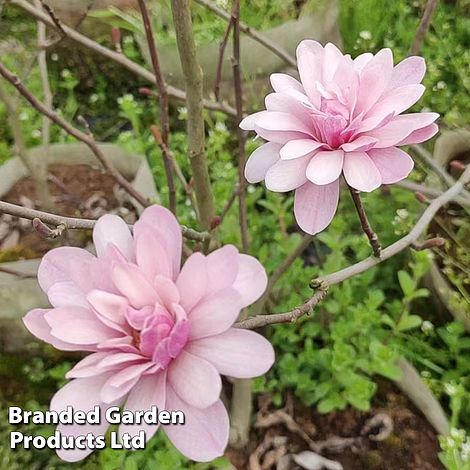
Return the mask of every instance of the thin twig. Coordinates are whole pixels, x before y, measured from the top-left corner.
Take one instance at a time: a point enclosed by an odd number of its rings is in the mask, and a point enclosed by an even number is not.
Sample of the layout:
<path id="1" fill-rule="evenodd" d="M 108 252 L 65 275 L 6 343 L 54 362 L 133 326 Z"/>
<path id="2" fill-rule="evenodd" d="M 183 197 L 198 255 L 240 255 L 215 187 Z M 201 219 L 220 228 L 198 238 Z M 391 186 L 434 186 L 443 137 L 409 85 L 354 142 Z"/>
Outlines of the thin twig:
<path id="1" fill-rule="evenodd" d="M 239 185 L 237 184 L 229 199 L 227 201 L 221 213 L 218 225 L 222 224 L 223 221 L 225 217 L 233 205 L 239 194 Z"/>
<path id="2" fill-rule="evenodd" d="M 433 16 L 438 4 L 438 0 L 428 0 L 420 22 L 415 35 L 412 45 L 410 49 L 410 55 L 416 55 L 420 53 L 426 35 L 430 27 Z"/>
<path id="3" fill-rule="evenodd" d="M 191 14 L 188 0 L 171 0 L 172 12 L 176 35 L 177 45 L 186 86 L 188 121 L 188 151 L 192 172 L 200 222 L 204 229 L 208 230 L 215 213 L 214 200 L 209 176 L 208 165 L 205 153 L 205 127 L 202 102 L 203 98 L 203 82 L 202 71 L 197 58 L 196 47 L 193 35 Z"/>
<path id="4" fill-rule="evenodd" d="M 220 85 L 222 78 L 222 74 L 224 57 L 225 51 L 230 34 L 233 24 L 233 15 L 231 15 L 226 28 L 223 39 L 219 45 L 219 55 L 217 64 L 215 84 L 214 87 L 214 93 L 217 101 L 220 101 Z"/>
<path id="5" fill-rule="evenodd" d="M 126 180 L 123 175 L 117 171 L 102 151 L 92 135 L 83 132 L 76 128 L 55 111 L 38 100 L 22 83 L 18 77 L 9 70 L 0 61 L 0 74 L 17 89 L 20 93 L 35 109 L 65 130 L 70 135 L 87 145 L 103 166 L 108 172 L 124 190 L 138 201 L 141 205 L 145 207 L 149 205 L 148 200 L 143 196 L 133 187 L 131 183 Z"/>
<path id="6" fill-rule="evenodd" d="M 164 77 L 161 68 L 155 43 L 150 19 L 146 5 L 144 0 L 138 0 L 139 6 L 141 12 L 147 41 L 149 52 L 159 94 L 161 126 L 162 127 L 161 138 L 162 145 L 160 145 L 162 150 L 164 165 L 169 191 L 169 206 L 172 213 L 176 215 L 176 192 L 173 175 L 173 171 L 171 163 L 171 159 L 168 153 L 170 125 L 169 118 L 169 106 L 167 89 Z"/>
<path id="7" fill-rule="evenodd" d="M 3 201 L 0 201 L 0 213 L 8 214 L 13 216 L 30 220 L 38 219 L 44 223 L 55 227 L 64 226 L 66 230 L 72 230 L 76 229 L 87 230 L 93 229 L 97 221 L 93 219 L 76 218 L 63 216 L 58 215 L 21 206 Z M 181 226 L 182 233 L 185 238 L 194 241 L 203 242 L 209 238 L 210 236 L 208 232 L 200 232 L 182 225 Z M 132 230 L 132 225 L 128 227 Z"/>
<path id="8" fill-rule="evenodd" d="M 310 284 L 318 289 L 314 296 L 301 306 L 291 311 L 282 313 L 259 315 L 250 318 L 236 323 L 234 326 L 247 329 L 254 329 L 273 324 L 291 322 L 295 321 L 302 316 L 308 313 L 323 299 L 326 294 L 326 289 L 364 272 L 392 257 L 414 244 L 425 231 L 437 212 L 444 206 L 455 198 L 464 188 L 470 181 L 470 166 L 468 166 L 457 182 L 439 197 L 433 200 L 423 213 L 416 223 L 411 231 L 405 236 L 382 250 L 381 257 L 371 256 L 359 262 L 338 271 L 320 277 L 312 281 Z"/>
<path id="9" fill-rule="evenodd" d="M 291 66 L 296 67 L 296 60 L 284 49 L 279 45 L 272 41 L 264 35 L 244 23 L 240 22 L 240 30 L 258 42 L 278 56 L 285 62 Z M 194 0 L 199 4 L 207 8 L 222 18 L 228 21 L 231 15 L 211 1 L 209 0 Z"/>
<path id="10" fill-rule="evenodd" d="M 291 311 L 286 312 L 260 315 L 253 316 L 234 324 L 236 328 L 251 329 L 259 328 L 270 325 L 281 323 L 293 323 L 303 316 L 310 313 L 319 302 L 323 300 L 327 293 L 327 288 L 320 288 L 307 302 Z"/>
<path id="11" fill-rule="evenodd" d="M 105 47 L 71 28 L 65 25 L 61 25 L 68 38 L 97 53 L 123 66 L 136 75 L 151 83 L 156 84 L 155 77 L 153 73 L 135 62 L 129 59 L 124 55 Z M 37 9 L 25 0 L 10 0 L 11 4 L 20 8 L 30 15 L 43 22 L 57 31 L 57 26 L 47 14 Z M 203 106 L 210 110 L 219 111 L 231 116 L 236 116 L 235 109 L 225 103 L 219 103 L 207 100 L 203 100 Z M 182 101 L 186 101 L 186 93 L 178 88 L 168 85 L 167 88 L 168 95 L 178 100 Z"/>
<path id="12" fill-rule="evenodd" d="M 54 11 L 44 0 L 40 0 L 40 2 L 44 10 L 46 11 L 56 27 L 63 37 L 67 37 L 67 33 L 65 32 L 61 22 L 56 15 Z"/>
<path id="13" fill-rule="evenodd" d="M 249 250 L 249 233 L 247 217 L 246 192 L 246 180 L 244 174 L 244 170 L 246 161 L 245 148 L 245 132 L 237 125 L 238 146 L 238 183 L 239 217 L 241 234 L 242 248 L 245 253 Z M 243 94 L 240 61 L 240 0 L 234 0 L 232 17 L 233 29 L 233 73 L 235 97 L 237 116 L 237 124 L 241 122 L 243 118 Z"/>
<path id="14" fill-rule="evenodd" d="M 443 194 L 443 191 L 436 188 L 431 187 L 416 183 L 410 180 L 404 180 L 395 184 L 400 187 L 414 192 L 418 192 L 423 194 L 429 197 L 435 198 Z M 456 196 L 453 200 L 457 203 L 463 206 L 470 206 L 470 199 L 461 194 Z"/>
<path id="15" fill-rule="evenodd" d="M 381 246 L 377 235 L 371 226 L 366 213 L 360 197 L 360 192 L 348 185 L 349 189 L 361 223 L 362 228 L 364 232 L 368 238 L 373 251 L 374 257 L 381 258 Z"/>

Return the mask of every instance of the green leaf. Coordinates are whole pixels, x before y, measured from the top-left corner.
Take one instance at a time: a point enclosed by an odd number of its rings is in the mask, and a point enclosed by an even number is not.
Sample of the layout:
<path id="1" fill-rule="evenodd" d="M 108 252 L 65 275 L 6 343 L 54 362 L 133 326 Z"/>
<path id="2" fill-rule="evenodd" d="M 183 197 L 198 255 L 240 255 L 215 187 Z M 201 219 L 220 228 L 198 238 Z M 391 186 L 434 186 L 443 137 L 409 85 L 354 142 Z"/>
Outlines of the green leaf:
<path id="1" fill-rule="evenodd" d="M 324 414 L 328 413 L 336 409 L 343 409 L 346 405 L 346 400 L 338 393 L 336 392 L 331 394 L 327 397 L 321 400 L 318 404 L 318 411 Z"/>
<path id="2" fill-rule="evenodd" d="M 398 272 L 398 278 L 400 286 L 406 298 L 411 298 L 416 288 L 415 282 L 407 272 L 402 270 Z"/>
<path id="3" fill-rule="evenodd" d="M 418 327 L 421 325 L 422 321 L 421 317 L 417 315 L 409 315 L 401 318 L 397 326 L 398 331 L 401 331 L 399 332 L 410 330 Z"/>

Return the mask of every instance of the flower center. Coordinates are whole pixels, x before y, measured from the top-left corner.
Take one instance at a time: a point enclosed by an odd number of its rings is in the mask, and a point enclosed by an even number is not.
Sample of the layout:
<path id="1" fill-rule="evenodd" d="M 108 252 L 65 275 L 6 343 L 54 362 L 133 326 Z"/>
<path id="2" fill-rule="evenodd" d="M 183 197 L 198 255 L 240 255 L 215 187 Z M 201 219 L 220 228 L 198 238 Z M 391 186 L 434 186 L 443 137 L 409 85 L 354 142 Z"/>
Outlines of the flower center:
<path id="1" fill-rule="evenodd" d="M 189 334 L 189 323 L 186 317 L 186 314 L 180 305 L 173 304 L 170 311 L 158 304 L 153 307 L 147 306 L 140 309 L 129 308 L 126 315 L 128 322 L 132 329 L 131 333 L 134 346 L 139 349 L 142 355 L 146 356 L 162 369 L 166 368 L 171 361 L 178 356 L 188 340 Z"/>

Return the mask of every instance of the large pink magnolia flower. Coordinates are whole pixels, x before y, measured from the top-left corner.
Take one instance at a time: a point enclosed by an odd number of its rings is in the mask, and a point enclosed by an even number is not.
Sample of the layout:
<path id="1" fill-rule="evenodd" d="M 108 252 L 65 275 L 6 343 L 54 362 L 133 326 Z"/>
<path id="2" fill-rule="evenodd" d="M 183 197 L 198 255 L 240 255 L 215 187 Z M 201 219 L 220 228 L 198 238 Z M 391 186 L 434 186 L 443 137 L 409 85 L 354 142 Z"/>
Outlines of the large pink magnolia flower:
<path id="1" fill-rule="evenodd" d="M 278 192 L 295 191 L 294 211 L 298 223 L 304 231 L 313 234 L 320 232 L 328 226 L 336 211 L 339 195 L 339 179 L 342 173 L 348 184 L 359 191 L 369 192 L 384 184 L 396 183 L 406 177 L 413 168 L 413 159 L 398 146 L 422 142 L 434 136 L 438 129 L 434 122 L 439 115 L 435 113 L 400 114 L 418 101 L 426 88 L 420 84 L 425 72 L 425 63 L 421 57 L 409 57 L 394 67 L 391 49 L 383 49 L 375 55 L 366 52 L 353 60 L 330 43 L 324 47 L 313 40 L 303 40 L 297 48 L 297 59 L 300 81 L 279 72 L 270 76 L 274 91 L 265 98 L 266 110 L 247 116 L 240 125 L 243 129 L 256 131 L 259 136 L 268 141 L 254 152 L 248 160 L 245 171 L 246 179 L 253 184 L 264 179 L 267 189 Z"/>
<path id="2" fill-rule="evenodd" d="M 220 374 L 241 378 L 251 378 L 265 373 L 272 365 L 274 358 L 273 348 L 267 340 L 257 333 L 232 327 L 242 308 L 251 304 L 261 296 L 267 285 L 266 271 L 255 258 L 238 252 L 234 246 L 225 246 L 206 256 L 200 253 L 192 254 L 181 269 L 182 236 L 180 227 L 175 218 L 167 209 L 156 205 L 146 209 L 134 227 L 133 236 L 124 221 L 117 216 L 105 215 L 96 224 L 93 234 L 97 257 L 81 248 L 63 247 L 52 250 L 44 256 L 38 271 L 38 279 L 53 308 L 31 310 L 24 319 L 26 326 L 34 335 L 61 350 L 92 352 L 66 374 L 71 380 L 52 397 L 50 408 L 58 412 L 71 405 L 75 410 L 89 411 L 97 404 L 104 410 L 111 406 L 121 406 L 128 411 L 147 410 L 156 405 L 159 410 L 182 410 L 185 414 L 186 424 L 164 426 L 164 430 L 175 446 L 186 456 L 196 461 L 209 461 L 223 454 L 228 438 L 229 426 L 227 412 L 219 397 L 222 384 Z M 103 418 L 100 425 L 58 425 L 58 431 L 65 435 L 105 434 L 108 425 Z M 118 432 L 136 435 L 143 428 L 148 440 L 157 431 L 157 425 L 121 425 Z M 68 461 L 79 461 L 93 450 L 58 450 L 59 456 Z"/>

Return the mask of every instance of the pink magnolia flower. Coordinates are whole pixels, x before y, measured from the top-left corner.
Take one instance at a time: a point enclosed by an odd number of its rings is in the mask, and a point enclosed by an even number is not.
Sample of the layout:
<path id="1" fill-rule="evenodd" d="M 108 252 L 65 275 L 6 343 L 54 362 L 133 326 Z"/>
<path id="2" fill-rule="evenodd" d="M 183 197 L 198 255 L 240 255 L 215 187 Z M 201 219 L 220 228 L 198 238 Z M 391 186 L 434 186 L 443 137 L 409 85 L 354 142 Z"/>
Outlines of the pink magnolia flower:
<path id="1" fill-rule="evenodd" d="M 400 114 L 420 99 L 425 89 L 420 83 L 425 73 L 425 63 L 421 57 L 409 57 L 394 67 L 391 49 L 383 49 L 375 55 L 366 52 L 353 60 L 330 43 L 324 47 L 313 40 L 303 40 L 296 49 L 300 82 L 288 75 L 277 73 L 271 75 L 271 83 L 274 91 L 265 98 L 266 110 L 248 116 L 239 124 L 243 129 L 252 130 L 267 141 L 250 156 L 245 171 L 246 179 L 253 184 L 264 179 L 267 189 L 278 192 L 295 191 L 294 210 L 297 222 L 304 231 L 313 234 L 320 232 L 328 226 L 336 211 L 339 195 L 339 179 L 342 173 L 348 184 L 359 191 L 369 192 L 384 184 L 390 184 L 404 179 L 413 168 L 413 159 L 398 146 L 422 142 L 434 136 L 438 129 L 434 122 L 439 115 L 435 113 Z"/>
<path id="2" fill-rule="evenodd" d="M 232 327 L 242 309 L 257 300 L 265 290 L 267 283 L 266 271 L 255 258 L 238 252 L 234 246 L 225 246 L 206 256 L 200 253 L 192 254 L 181 269 L 182 234 L 175 217 L 166 209 L 155 205 L 145 210 L 131 233 L 124 221 L 117 216 L 105 215 L 98 220 L 93 233 L 97 257 L 81 248 L 63 247 L 52 250 L 44 256 L 38 271 L 38 283 L 46 293 L 53 308 L 32 310 L 24 318 L 25 325 L 34 335 L 61 350 L 91 352 L 66 374 L 70 380 L 51 400 L 50 410 L 60 411 L 71 405 L 76 410 L 88 411 L 98 404 L 103 411 L 111 406 L 122 406 L 127 411 L 148 410 L 154 405 L 160 410 L 182 410 L 185 414 L 186 424 L 164 426 L 164 430 L 171 441 L 186 457 L 199 461 L 209 461 L 223 454 L 228 439 L 229 427 L 227 411 L 219 398 L 222 384 L 220 374 L 241 378 L 255 377 L 265 373 L 272 365 L 274 358 L 273 348 L 267 340 L 257 333 Z M 63 435 L 105 434 L 108 425 L 103 418 L 100 425 L 59 425 L 58 430 Z M 148 440 L 156 431 L 158 426 L 120 424 L 119 432 L 135 435 L 143 429 Z M 59 456 L 68 461 L 77 461 L 87 456 L 92 450 L 58 450 Z"/>

